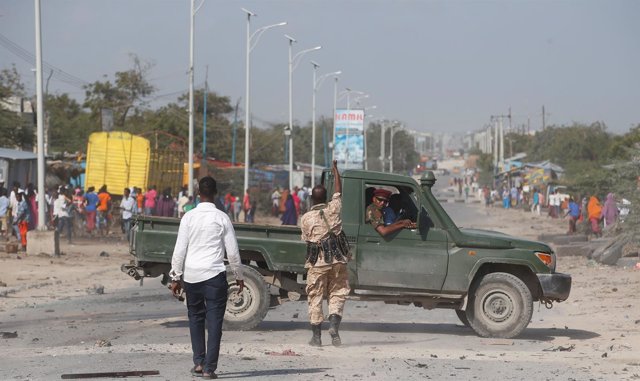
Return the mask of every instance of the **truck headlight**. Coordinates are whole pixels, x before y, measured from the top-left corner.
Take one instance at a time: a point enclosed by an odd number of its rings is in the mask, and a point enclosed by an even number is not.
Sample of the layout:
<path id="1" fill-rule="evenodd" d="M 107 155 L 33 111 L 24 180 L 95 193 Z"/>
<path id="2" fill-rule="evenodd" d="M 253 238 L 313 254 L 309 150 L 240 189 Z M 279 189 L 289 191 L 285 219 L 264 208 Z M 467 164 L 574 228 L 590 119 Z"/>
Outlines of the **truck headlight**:
<path id="1" fill-rule="evenodd" d="M 555 271 L 555 267 L 556 263 L 555 259 L 555 255 L 551 253 L 537 252 L 535 252 L 536 257 L 543 263 L 548 267 L 549 267 L 552 272 Z"/>

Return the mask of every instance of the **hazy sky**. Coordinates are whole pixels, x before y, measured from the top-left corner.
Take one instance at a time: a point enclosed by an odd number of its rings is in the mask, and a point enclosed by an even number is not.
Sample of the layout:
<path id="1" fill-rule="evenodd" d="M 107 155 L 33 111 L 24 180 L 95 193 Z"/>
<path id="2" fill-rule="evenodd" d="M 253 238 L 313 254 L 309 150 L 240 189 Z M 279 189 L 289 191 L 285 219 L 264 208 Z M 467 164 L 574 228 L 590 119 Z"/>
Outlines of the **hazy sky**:
<path id="1" fill-rule="evenodd" d="M 209 87 L 236 102 L 239 97 L 244 108 L 246 19 L 242 6 L 258 14 L 252 21 L 252 29 L 287 20 L 288 25 L 266 31 L 251 55 L 251 103 L 256 125 L 288 121 L 288 44 L 285 33 L 297 38 L 293 53 L 322 44 L 322 50 L 304 55 L 293 76 L 294 119 L 306 125 L 311 120 L 312 90 L 312 59 L 321 65 L 317 74 L 343 70 L 338 89 L 348 87 L 371 94 L 361 105 L 378 107 L 368 113 L 402 121 L 410 130 L 463 132 L 479 129 L 489 121 L 490 115 L 513 112 L 515 124 L 526 123 L 529 116 L 532 128 L 540 128 L 542 104 L 546 106 L 548 124 L 604 121 L 612 132 L 622 133 L 640 122 L 640 1 L 468 1 L 332 0 L 242 1 L 206 0 L 196 16 L 195 39 L 195 86 L 203 86 L 206 65 L 209 69 Z M 87 82 L 113 78 L 113 73 L 131 68 L 130 52 L 155 65 L 150 76 L 159 96 L 156 102 L 175 101 L 175 93 L 188 91 L 189 23 L 190 1 L 184 0 L 47 0 L 42 1 L 43 58 L 47 63 Z M 34 54 L 34 0 L 1 0 L 0 5 L 0 35 Z M 32 66 L 8 49 L 6 40 L 0 40 L 0 69 L 15 63 L 29 89 L 35 88 Z M 333 105 L 333 81 L 329 78 L 318 91 L 317 114 L 330 117 Z M 61 81 L 62 77 L 53 76 L 48 92 L 67 92 L 82 100 L 84 90 Z M 338 106 L 347 107 L 344 99 Z"/>

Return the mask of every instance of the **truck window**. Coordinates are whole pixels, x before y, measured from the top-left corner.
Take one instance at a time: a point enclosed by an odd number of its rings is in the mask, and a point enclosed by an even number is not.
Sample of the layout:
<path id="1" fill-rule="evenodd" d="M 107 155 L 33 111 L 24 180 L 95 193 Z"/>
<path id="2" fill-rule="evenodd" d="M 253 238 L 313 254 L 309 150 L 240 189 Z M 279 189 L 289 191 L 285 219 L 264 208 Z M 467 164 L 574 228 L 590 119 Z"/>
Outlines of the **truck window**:
<path id="1" fill-rule="evenodd" d="M 391 192 L 391 195 L 387 207 L 391 209 L 395 215 L 395 220 L 405 219 L 409 219 L 414 222 L 417 222 L 418 212 L 418 200 L 415 191 L 411 186 L 401 185 L 400 184 L 396 185 L 366 183 L 364 189 L 364 201 L 365 199 L 364 211 L 372 203 L 373 193 L 376 189 L 382 188 Z"/>

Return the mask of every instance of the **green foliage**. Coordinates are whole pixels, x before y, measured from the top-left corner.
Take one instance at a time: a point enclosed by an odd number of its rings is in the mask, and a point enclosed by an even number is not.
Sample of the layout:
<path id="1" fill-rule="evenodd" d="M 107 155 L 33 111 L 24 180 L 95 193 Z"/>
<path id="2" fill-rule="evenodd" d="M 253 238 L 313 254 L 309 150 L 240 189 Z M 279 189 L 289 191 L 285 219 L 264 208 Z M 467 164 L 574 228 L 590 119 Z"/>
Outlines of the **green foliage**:
<path id="1" fill-rule="evenodd" d="M 137 56 L 131 55 L 134 67 L 127 71 L 115 73 L 115 83 L 108 81 L 101 82 L 97 81 L 85 86 L 85 101 L 82 107 L 88 107 L 92 113 L 92 118 L 99 119 L 102 108 L 112 109 L 114 113 L 114 127 L 124 130 L 127 117 L 131 109 L 135 113 L 139 113 L 146 105 L 147 98 L 156 90 L 148 81 L 147 76 L 153 66 L 151 64 L 142 62 Z"/>
<path id="2" fill-rule="evenodd" d="M 21 116 L 17 113 L 6 109 L 2 103 L 8 102 L 9 98 L 13 97 L 20 99 L 25 96 L 24 85 L 14 65 L 8 69 L 4 69 L 0 71 L 0 146 L 13 148 L 14 147 L 22 148 L 33 144 L 33 119 L 29 116 Z"/>
<path id="3" fill-rule="evenodd" d="M 46 108 L 49 120 L 49 152 L 63 152 L 61 151 L 74 152 L 79 151 L 83 153 L 86 149 L 88 138 L 91 133 L 100 130 L 100 126 L 96 122 L 91 120 L 89 114 L 83 112 L 81 105 L 66 94 L 50 96 L 46 97 Z"/>
<path id="4" fill-rule="evenodd" d="M 559 127 L 550 127 L 538 133 L 530 146 L 528 160 L 533 161 L 549 160 L 562 166 L 566 166 L 571 163 L 576 162 L 583 162 L 604 163 L 608 158 L 608 147 L 611 141 L 611 135 L 606 132 L 606 127 L 603 123 L 597 122 L 587 126 L 576 124 L 571 126 Z"/>

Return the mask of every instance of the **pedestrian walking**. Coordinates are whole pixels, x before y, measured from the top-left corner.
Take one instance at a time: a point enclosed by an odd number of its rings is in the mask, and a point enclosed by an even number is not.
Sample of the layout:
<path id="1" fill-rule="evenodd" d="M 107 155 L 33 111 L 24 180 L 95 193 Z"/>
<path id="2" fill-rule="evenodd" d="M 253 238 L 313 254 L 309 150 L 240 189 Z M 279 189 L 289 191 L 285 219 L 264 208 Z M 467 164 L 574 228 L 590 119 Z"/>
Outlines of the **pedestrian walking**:
<path id="1" fill-rule="evenodd" d="M 568 234 L 572 234 L 576 233 L 576 224 L 581 214 L 580 207 L 571 196 L 568 203 L 568 210 L 565 216 L 569 215 L 569 229 Z"/>
<path id="2" fill-rule="evenodd" d="M 603 219 L 604 221 L 604 225 L 605 229 L 615 224 L 617 221 L 619 214 L 619 212 L 615 198 L 615 195 L 612 193 L 608 193 L 605 202 L 602 212 Z"/>
<path id="3" fill-rule="evenodd" d="M 278 217 L 278 216 L 280 212 L 280 199 L 281 195 L 278 188 L 276 187 L 272 193 L 271 195 L 272 207 L 272 213 L 274 217 Z"/>
<path id="4" fill-rule="evenodd" d="M 66 229 L 67 234 L 67 238 L 69 245 L 72 241 L 72 229 L 70 217 L 70 210 L 72 206 L 72 202 L 68 196 L 65 192 L 64 188 L 61 188 L 59 192 L 58 198 L 54 201 L 54 209 L 53 213 L 56 221 L 56 225 L 58 234 L 62 235 Z"/>
<path id="5" fill-rule="evenodd" d="M 174 217 L 174 213 L 176 204 L 171 194 L 171 188 L 167 188 L 163 191 L 163 195 L 157 200 L 156 207 L 155 215 L 163 217 Z"/>
<path id="6" fill-rule="evenodd" d="M 349 246 L 342 228 L 341 211 L 342 206 L 341 189 L 341 180 L 337 167 L 337 161 L 333 160 L 332 170 L 334 181 L 334 193 L 327 203 L 327 191 L 323 185 L 318 185 L 313 188 L 311 196 L 311 210 L 301 217 L 301 239 L 307 243 L 307 253 L 305 264 L 307 271 L 307 283 L 306 290 L 308 302 L 308 310 L 312 333 L 312 337 L 309 343 L 312 346 L 321 346 L 321 325 L 324 319 L 322 307 L 323 296 L 327 295 L 330 328 L 329 332 L 334 346 L 340 346 L 342 342 L 339 333 L 339 327 L 342 320 L 345 301 L 350 292 L 347 268 L 347 262 L 350 256 L 349 251 Z"/>
<path id="7" fill-rule="evenodd" d="M 186 295 L 194 367 L 190 370 L 193 375 L 208 379 L 215 379 L 218 365 L 223 318 L 225 313 L 228 294 L 228 287 L 225 263 L 225 253 L 236 279 L 238 296 L 243 295 L 244 284 L 239 251 L 233 226 L 228 216 L 214 206 L 214 198 L 217 192 L 216 181 L 208 175 L 200 180 L 199 185 L 200 201 L 196 208 L 185 214 L 181 220 L 172 260 L 172 268 L 169 274 L 172 278 L 171 289 L 174 296 L 178 296 L 183 287 Z M 205 326 L 208 334 L 205 346 Z"/>
<path id="8" fill-rule="evenodd" d="M 24 191 L 20 190 L 15 194 L 16 204 L 16 213 L 13 219 L 13 228 L 15 233 L 18 240 L 21 244 L 23 251 L 26 251 L 27 245 L 27 238 L 28 224 L 30 219 L 30 215 L 28 206 L 26 201 L 24 197 Z"/>
<path id="9" fill-rule="evenodd" d="M 599 224 L 599 222 L 602 217 L 602 207 L 597 197 L 592 195 L 589 200 L 588 207 L 588 217 L 591 224 L 591 232 L 598 238 L 601 234 L 601 230 Z"/>
<path id="10" fill-rule="evenodd" d="M 137 202 L 134 197 L 131 197 L 130 191 L 128 188 L 124 188 L 123 198 L 120 203 L 121 215 L 122 226 L 128 242 L 130 240 L 131 221 Z"/>
<path id="11" fill-rule="evenodd" d="M 249 220 L 251 218 L 249 214 L 251 209 L 251 199 L 249 191 L 249 189 L 246 189 L 243 200 L 243 202 L 244 222 L 246 223 L 253 222 Z"/>
<path id="12" fill-rule="evenodd" d="M 155 188 L 155 186 L 150 186 L 144 196 L 144 214 L 148 216 L 150 216 L 154 215 L 155 210 L 156 206 L 157 192 Z"/>
<path id="13" fill-rule="evenodd" d="M 95 194 L 95 187 L 91 186 L 87 189 L 87 191 L 85 198 L 86 225 L 87 231 L 91 236 L 92 235 L 96 225 L 97 217 L 97 208 L 99 201 L 97 194 Z"/>
<path id="14" fill-rule="evenodd" d="M 106 185 L 103 185 L 100 189 L 98 193 L 98 204 L 97 208 L 98 216 L 98 229 L 101 235 L 108 236 L 109 232 L 109 225 L 111 218 L 110 214 L 112 206 L 112 202 L 111 195 L 108 193 Z"/>
<path id="15" fill-rule="evenodd" d="M 7 189 L 1 187 L 0 192 L 0 236 L 5 237 L 8 231 L 8 213 L 10 209 L 9 206 L 9 200 L 7 196 Z"/>
<path id="16" fill-rule="evenodd" d="M 534 191 L 532 199 L 531 213 L 536 213 L 539 217 L 540 215 L 540 193 L 538 189 L 534 187 Z"/>

